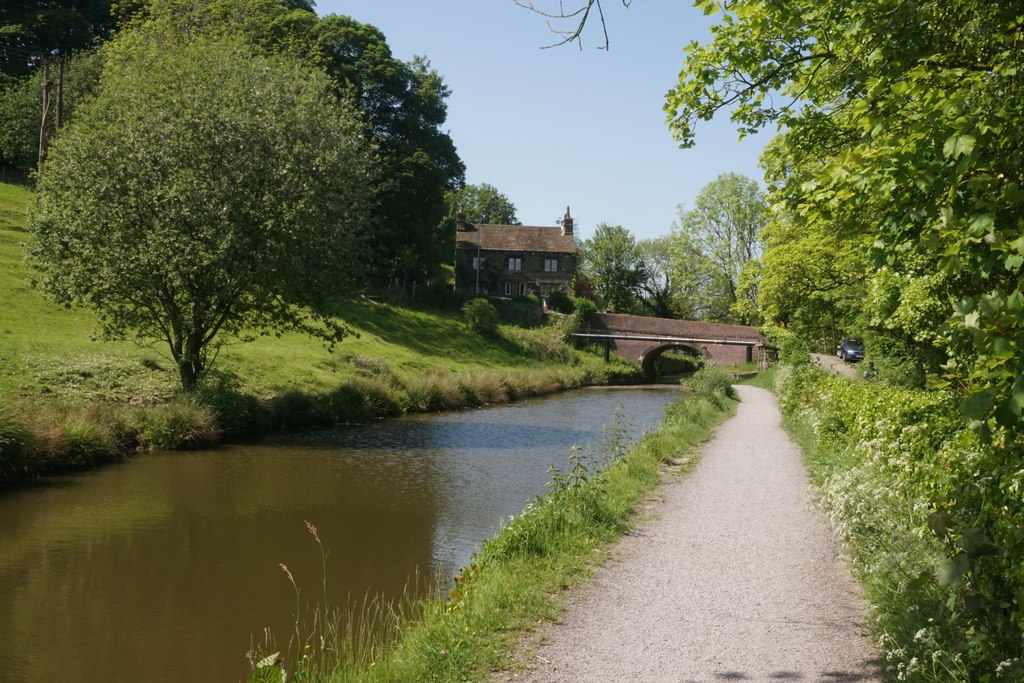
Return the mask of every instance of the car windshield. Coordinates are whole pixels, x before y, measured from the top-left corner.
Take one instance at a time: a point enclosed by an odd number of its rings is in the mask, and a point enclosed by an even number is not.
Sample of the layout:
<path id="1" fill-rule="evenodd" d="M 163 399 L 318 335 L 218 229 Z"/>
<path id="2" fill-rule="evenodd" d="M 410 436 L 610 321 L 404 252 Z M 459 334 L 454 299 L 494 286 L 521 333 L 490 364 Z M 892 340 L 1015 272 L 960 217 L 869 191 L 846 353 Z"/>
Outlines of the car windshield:
<path id="1" fill-rule="evenodd" d="M 848 346 L 854 348 L 863 348 L 863 343 L 861 339 L 849 339 L 847 343 Z"/>

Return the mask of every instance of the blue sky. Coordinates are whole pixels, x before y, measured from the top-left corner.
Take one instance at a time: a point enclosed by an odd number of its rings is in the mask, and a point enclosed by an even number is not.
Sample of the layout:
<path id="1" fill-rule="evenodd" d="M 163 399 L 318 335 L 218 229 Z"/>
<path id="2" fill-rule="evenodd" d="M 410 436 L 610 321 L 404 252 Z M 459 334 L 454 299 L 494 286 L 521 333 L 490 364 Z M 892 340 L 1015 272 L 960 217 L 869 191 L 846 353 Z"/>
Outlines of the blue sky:
<path id="1" fill-rule="evenodd" d="M 693 40 L 706 41 L 710 20 L 683 0 L 635 0 L 627 10 L 619 0 L 604 0 L 611 50 L 598 50 L 603 40 L 596 20 L 585 35 L 582 52 L 576 45 L 539 49 L 555 40 L 543 18 L 517 6 L 510 0 L 319 0 L 316 10 L 321 14 L 344 14 L 382 29 L 395 56 L 407 61 L 415 55 L 425 55 L 451 88 L 446 126 L 467 168 L 467 182 L 493 184 L 513 202 L 523 224 L 553 225 L 570 205 L 579 236 L 590 236 L 599 222 L 621 225 L 641 239 L 668 234 L 680 203 L 691 207 L 698 192 L 723 172 L 737 172 L 761 181 L 757 159 L 770 134 L 739 140 L 734 126 L 724 117 L 698 129 L 697 147 L 680 151 L 667 130 L 662 105 L 682 63 L 684 45 Z M 563 0 L 567 8 L 576 0 Z"/>

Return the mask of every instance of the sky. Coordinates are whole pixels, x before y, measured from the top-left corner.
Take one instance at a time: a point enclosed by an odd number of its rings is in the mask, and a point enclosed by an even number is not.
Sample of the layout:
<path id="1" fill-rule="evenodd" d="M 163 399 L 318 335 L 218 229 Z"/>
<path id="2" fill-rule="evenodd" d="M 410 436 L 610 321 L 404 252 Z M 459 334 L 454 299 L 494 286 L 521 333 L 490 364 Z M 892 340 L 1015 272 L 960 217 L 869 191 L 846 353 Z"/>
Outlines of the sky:
<path id="1" fill-rule="evenodd" d="M 518 6 L 511 0 L 318 0 L 316 8 L 320 15 L 339 14 L 376 26 L 384 33 L 394 56 L 406 61 L 417 55 L 426 56 L 450 88 L 446 128 L 466 166 L 466 181 L 492 184 L 515 204 L 519 220 L 526 225 L 554 225 L 570 206 L 578 237 L 590 237 L 599 223 L 623 226 L 640 240 L 669 234 L 681 204 L 691 208 L 699 191 L 722 173 L 736 172 L 762 182 L 757 160 L 771 132 L 740 140 L 734 125 L 725 116 L 697 128 L 697 147 L 680 151 L 668 130 L 663 107 L 666 93 L 676 82 L 687 42 L 708 40 L 711 20 L 684 0 L 634 0 L 627 9 L 620 0 L 603 0 L 610 42 L 608 50 L 597 49 L 603 42 L 600 26 L 593 15 L 581 49 L 575 44 L 542 50 L 558 39 L 542 17 Z M 558 0 L 534 0 L 538 7 L 558 8 Z M 578 0 L 563 0 L 566 9 Z"/>

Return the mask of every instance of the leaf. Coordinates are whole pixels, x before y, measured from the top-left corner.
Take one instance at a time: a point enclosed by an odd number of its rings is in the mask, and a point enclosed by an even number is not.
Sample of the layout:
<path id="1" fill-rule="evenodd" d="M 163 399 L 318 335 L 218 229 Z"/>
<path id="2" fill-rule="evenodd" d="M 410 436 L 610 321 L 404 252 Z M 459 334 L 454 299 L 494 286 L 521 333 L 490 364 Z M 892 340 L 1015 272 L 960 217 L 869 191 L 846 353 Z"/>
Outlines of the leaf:
<path id="1" fill-rule="evenodd" d="M 960 582 L 966 573 L 968 568 L 968 558 L 964 553 L 960 553 L 955 558 L 943 560 L 939 565 L 937 572 L 937 579 L 940 585 L 947 587 L 955 586 Z"/>
<path id="2" fill-rule="evenodd" d="M 928 526 L 938 538 L 945 538 L 949 533 L 953 525 L 952 517 L 945 511 L 931 513 L 928 518 Z"/>
<path id="3" fill-rule="evenodd" d="M 943 153 L 945 157 L 954 159 L 964 155 L 969 155 L 973 151 L 976 142 L 975 138 L 969 135 L 954 135 L 947 139 L 943 148 Z"/>
<path id="4" fill-rule="evenodd" d="M 983 420 L 991 407 L 993 403 L 994 398 L 991 390 L 985 390 L 971 396 L 966 399 L 961 403 L 960 410 L 965 417 L 971 420 Z"/>

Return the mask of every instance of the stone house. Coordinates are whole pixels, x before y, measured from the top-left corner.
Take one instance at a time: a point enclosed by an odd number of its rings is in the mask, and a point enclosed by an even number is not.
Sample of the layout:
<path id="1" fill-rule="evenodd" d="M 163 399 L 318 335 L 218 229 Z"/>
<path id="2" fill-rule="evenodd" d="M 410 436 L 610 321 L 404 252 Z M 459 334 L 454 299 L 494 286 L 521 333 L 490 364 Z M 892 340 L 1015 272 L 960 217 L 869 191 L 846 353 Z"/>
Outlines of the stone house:
<path id="1" fill-rule="evenodd" d="M 459 214 L 456 233 L 455 284 L 457 290 L 502 297 L 530 294 L 543 298 L 556 289 L 570 295 L 577 264 L 577 253 L 573 232 L 573 221 L 568 208 L 559 225 L 551 227 L 511 225 L 474 224 L 465 220 L 464 214 Z"/>

